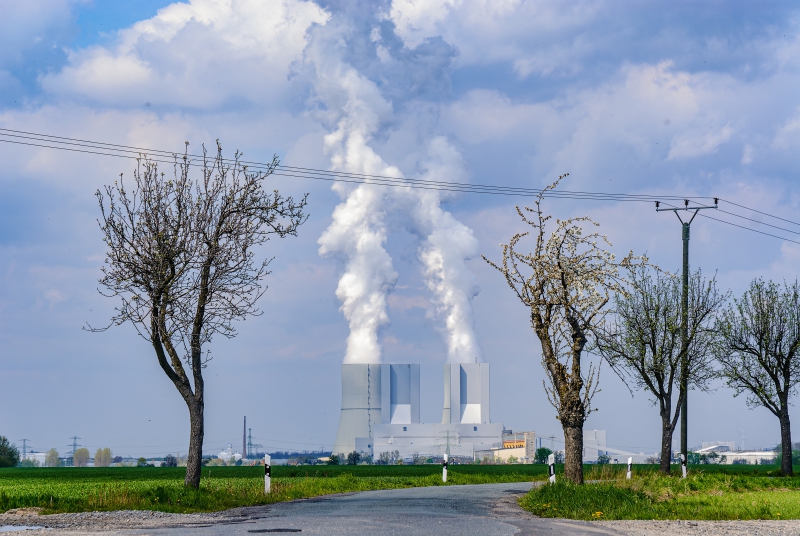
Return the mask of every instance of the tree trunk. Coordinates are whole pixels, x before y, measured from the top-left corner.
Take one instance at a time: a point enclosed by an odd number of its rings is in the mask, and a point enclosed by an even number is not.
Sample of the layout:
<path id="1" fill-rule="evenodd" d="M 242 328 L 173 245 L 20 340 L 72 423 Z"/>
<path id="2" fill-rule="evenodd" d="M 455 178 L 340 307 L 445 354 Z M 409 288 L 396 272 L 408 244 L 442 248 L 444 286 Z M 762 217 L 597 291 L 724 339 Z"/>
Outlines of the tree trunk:
<path id="1" fill-rule="evenodd" d="M 190 422 L 190 441 L 187 459 L 187 466 L 185 480 L 185 486 L 198 489 L 201 477 L 202 457 L 202 451 L 204 435 L 204 405 L 202 401 L 197 401 L 193 403 L 187 402 L 187 406 L 189 406 Z"/>
<path id="2" fill-rule="evenodd" d="M 781 450 L 782 454 L 781 467 L 781 473 L 785 476 L 793 476 L 792 457 L 792 448 L 790 424 L 788 405 L 788 396 L 786 401 L 781 400 L 780 416 L 779 416 L 781 432 Z"/>
<path id="3" fill-rule="evenodd" d="M 583 431 L 582 426 L 571 426 L 563 425 L 565 441 L 565 477 L 576 484 L 583 484 Z"/>
<path id="4" fill-rule="evenodd" d="M 674 429 L 669 415 L 662 415 L 662 430 L 661 453 L 659 471 L 668 475 L 671 470 L 672 444 Z"/>

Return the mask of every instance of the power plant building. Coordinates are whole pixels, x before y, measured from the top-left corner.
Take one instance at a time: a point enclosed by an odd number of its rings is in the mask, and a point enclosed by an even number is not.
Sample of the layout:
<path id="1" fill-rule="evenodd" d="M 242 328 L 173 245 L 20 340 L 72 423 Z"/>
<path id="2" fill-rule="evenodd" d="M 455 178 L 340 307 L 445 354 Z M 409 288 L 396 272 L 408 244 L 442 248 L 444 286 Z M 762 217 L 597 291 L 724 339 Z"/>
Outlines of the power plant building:
<path id="1" fill-rule="evenodd" d="M 485 363 L 476 364 L 444 364 L 444 398 L 442 423 L 420 423 L 420 376 L 418 364 L 342 364 L 342 406 L 339 425 L 333 449 L 334 453 L 345 455 L 355 450 L 361 453 L 376 456 L 383 452 L 399 452 L 400 458 L 408 458 L 416 455 L 437 457 L 447 453 L 452 456 L 473 457 L 475 450 L 485 450 L 501 444 L 503 425 L 490 422 L 490 402 L 489 365 Z"/>

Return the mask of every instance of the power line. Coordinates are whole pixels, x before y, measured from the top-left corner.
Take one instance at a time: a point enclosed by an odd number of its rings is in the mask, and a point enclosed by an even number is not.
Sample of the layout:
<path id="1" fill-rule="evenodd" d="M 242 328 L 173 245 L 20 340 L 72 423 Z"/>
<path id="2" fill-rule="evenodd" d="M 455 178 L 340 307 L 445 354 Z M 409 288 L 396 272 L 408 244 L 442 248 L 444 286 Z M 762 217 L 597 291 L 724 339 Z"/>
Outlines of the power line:
<path id="1" fill-rule="evenodd" d="M 769 214 L 752 208 L 741 205 L 731 201 L 719 198 L 720 200 L 735 206 L 758 213 L 762 215 L 777 219 L 791 224 L 800 226 L 800 223 Z"/>
<path id="2" fill-rule="evenodd" d="M 529 196 L 539 196 L 543 189 L 515 187 L 430 180 L 326 170 L 312 168 L 278 165 L 274 175 L 317 180 L 379 184 L 381 185 L 496 195 Z M 174 163 L 181 153 L 157 149 L 129 146 L 0 128 L 0 135 L 20 139 L 31 140 L 26 142 L 0 138 L 2 142 L 63 150 L 74 152 L 136 159 L 148 155 L 149 160 L 161 163 Z M 622 194 L 603 192 L 569 191 L 562 190 L 545 192 L 546 197 L 579 199 L 651 202 L 656 199 L 671 200 L 683 200 L 686 196 L 677 196 L 642 194 Z M 271 164 L 243 160 L 238 163 L 257 169 L 271 169 Z M 205 155 L 187 154 L 187 158 L 202 159 Z M 223 162 L 234 163 L 234 159 L 222 158 Z M 689 199 L 707 199 L 707 196 L 696 196 Z M 51 145 L 55 143 L 68 146 Z"/>
<path id="3" fill-rule="evenodd" d="M 712 217 L 701 213 L 700 216 L 706 218 L 742 229 L 768 236 L 782 240 L 800 245 L 800 242 L 754 229 L 731 222 L 724 220 Z M 663 202 L 669 206 L 674 207 L 676 206 L 669 203 Z M 777 219 L 781 219 L 783 218 L 774 217 Z M 718 200 L 723 201 L 722 198 Z M 789 221 L 788 219 L 783 221 Z"/>
<path id="4" fill-rule="evenodd" d="M 800 231 L 795 231 L 774 225 L 750 218 L 730 212 L 723 210 L 719 210 L 719 212 L 723 213 L 746 220 L 762 225 L 763 225 L 784 231 L 790 233 L 800 235 Z"/>
<path id="5" fill-rule="evenodd" d="M 757 233 L 779 239 L 789 242 L 800 245 L 800 241 L 797 241 L 775 235 L 754 229 L 716 218 L 704 214 L 700 214 L 700 216 L 719 222 L 734 226 L 743 229 Z"/>
<path id="6" fill-rule="evenodd" d="M 271 164 L 248 161 L 238 161 L 254 170 L 271 171 L 274 175 L 292 178 L 361 184 L 371 184 L 385 186 L 426 190 L 448 191 L 460 193 L 522 197 L 535 197 L 543 194 L 541 189 L 404 178 L 281 165 L 273 168 Z M 11 137 L 16 139 L 0 138 L 0 142 L 80 153 L 131 159 L 147 158 L 151 162 L 171 164 L 181 162 L 179 153 L 157 149 L 123 145 L 9 129 L 0 128 L 0 136 Z M 544 192 L 544 197 L 551 198 L 579 200 L 624 202 L 646 202 L 661 201 L 670 206 L 667 201 L 688 199 L 697 200 L 712 198 L 708 196 L 677 196 L 646 194 L 621 194 L 615 193 L 560 190 Z M 707 216 L 702 216 L 718 222 L 796 244 L 800 242 L 727 221 Z M 720 199 L 728 204 L 800 227 L 800 223 L 780 217 L 727 200 Z M 799 232 L 758 221 L 729 211 L 720 211 L 729 215 L 800 236 Z M 203 155 L 187 154 L 186 165 L 201 165 L 187 159 L 203 159 Z M 234 163 L 234 159 L 222 158 L 223 163 Z"/>

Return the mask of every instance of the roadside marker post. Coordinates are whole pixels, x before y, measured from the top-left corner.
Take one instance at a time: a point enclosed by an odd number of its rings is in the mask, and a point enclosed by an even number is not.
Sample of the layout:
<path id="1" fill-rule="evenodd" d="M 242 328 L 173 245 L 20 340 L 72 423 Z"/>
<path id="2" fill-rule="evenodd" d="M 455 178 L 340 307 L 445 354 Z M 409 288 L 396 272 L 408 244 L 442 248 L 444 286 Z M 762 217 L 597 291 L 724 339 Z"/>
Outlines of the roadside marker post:
<path id="1" fill-rule="evenodd" d="M 444 454 L 443 463 L 443 471 L 442 478 L 443 484 L 447 482 L 448 459 L 448 457 L 447 453 Z"/>
<path id="2" fill-rule="evenodd" d="M 628 458 L 627 470 L 626 479 L 630 480 L 632 476 L 632 456 Z"/>
<path id="3" fill-rule="evenodd" d="M 271 458 L 269 454 L 265 454 L 264 460 L 265 466 L 265 494 L 269 494 L 271 490 Z"/>
<path id="4" fill-rule="evenodd" d="M 687 461 L 685 456 L 681 452 L 680 456 L 681 460 L 682 474 L 682 478 L 686 478 L 687 474 Z"/>
<path id="5" fill-rule="evenodd" d="M 554 469 L 555 461 L 554 454 L 551 453 L 548 457 L 549 471 L 549 480 L 550 484 L 554 484 L 556 480 L 555 473 L 555 467 Z"/>

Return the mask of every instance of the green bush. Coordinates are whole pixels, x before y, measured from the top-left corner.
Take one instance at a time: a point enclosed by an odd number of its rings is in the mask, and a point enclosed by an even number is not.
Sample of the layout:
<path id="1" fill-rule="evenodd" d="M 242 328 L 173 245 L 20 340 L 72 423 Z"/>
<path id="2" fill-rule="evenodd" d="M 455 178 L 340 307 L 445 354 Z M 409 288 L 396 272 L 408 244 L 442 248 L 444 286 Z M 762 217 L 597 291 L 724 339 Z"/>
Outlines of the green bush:
<path id="1" fill-rule="evenodd" d="M 14 467 L 19 464 L 20 458 L 19 452 L 15 445 L 9 442 L 5 436 L 0 436 L 0 467 Z"/>

